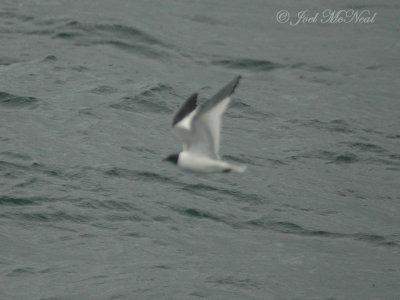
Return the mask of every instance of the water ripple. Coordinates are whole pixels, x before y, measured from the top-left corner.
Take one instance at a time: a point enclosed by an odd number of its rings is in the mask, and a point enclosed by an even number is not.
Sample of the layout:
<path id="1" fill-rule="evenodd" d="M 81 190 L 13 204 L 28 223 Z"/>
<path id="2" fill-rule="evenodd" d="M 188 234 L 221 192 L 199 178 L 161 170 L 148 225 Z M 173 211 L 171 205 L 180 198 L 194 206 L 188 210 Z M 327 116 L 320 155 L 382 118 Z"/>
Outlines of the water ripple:
<path id="1" fill-rule="evenodd" d="M 356 148 L 355 149 L 367 152 L 382 153 L 386 152 L 387 151 L 383 148 L 377 145 L 369 143 L 353 142 L 345 143 L 345 144 L 352 148 Z"/>
<path id="2" fill-rule="evenodd" d="M 168 177 L 160 175 L 160 174 L 152 172 L 144 171 L 131 170 L 122 168 L 115 167 L 104 171 L 105 175 L 113 177 L 125 178 L 126 179 L 142 181 L 149 181 L 154 182 L 152 181 L 165 182 L 174 183 L 174 181 Z"/>
<path id="3" fill-rule="evenodd" d="M 147 33 L 137 28 L 119 24 L 95 24 L 83 23 L 76 21 L 70 21 L 60 26 L 56 26 L 52 34 L 52 38 L 57 39 L 64 39 L 73 41 L 80 46 L 103 45 L 109 45 L 125 51 L 150 58 L 159 58 L 171 56 L 167 50 L 170 46 Z"/>
<path id="4" fill-rule="evenodd" d="M 47 223 L 58 222 L 62 222 L 83 223 L 87 223 L 93 219 L 87 215 L 83 215 L 76 213 L 68 213 L 64 211 L 58 211 L 56 212 L 17 212 L 8 214 L 8 218 L 14 217 L 19 220 L 34 222 L 42 222 Z"/>
<path id="5" fill-rule="evenodd" d="M 334 70 L 328 67 L 324 66 L 317 66 L 304 63 L 298 63 L 290 65 L 290 68 L 295 69 L 299 69 L 311 72 L 333 72 Z"/>
<path id="6" fill-rule="evenodd" d="M 172 111 L 168 106 L 164 100 L 167 95 L 172 94 L 173 90 L 170 86 L 162 84 L 158 84 L 146 89 L 138 94 L 134 96 L 126 96 L 122 97 L 118 103 L 111 104 L 110 107 L 113 108 L 128 111 L 152 112 L 171 113 Z"/>
<path id="7" fill-rule="evenodd" d="M 267 220 L 267 219 L 263 217 L 257 219 L 251 220 L 245 223 L 251 227 L 266 229 L 282 233 L 291 234 L 302 236 L 318 237 L 332 239 L 344 238 L 362 241 L 370 243 L 377 246 L 400 247 L 399 242 L 397 237 L 393 235 L 394 236 L 385 237 L 377 234 L 357 233 L 350 234 L 344 233 L 339 233 L 320 230 L 316 230 L 306 229 L 301 226 L 291 222 Z"/>
<path id="8" fill-rule="evenodd" d="M 329 121 L 322 121 L 317 119 L 307 120 L 302 120 L 294 119 L 287 122 L 300 126 L 313 128 L 321 130 L 324 130 L 335 133 L 335 132 L 347 134 L 353 133 L 354 131 L 350 125 L 344 120 L 340 119 L 337 119 Z"/>
<path id="9" fill-rule="evenodd" d="M 36 103 L 40 100 L 34 97 L 24 96 L 20 96 L 0 91 L 0 105 L 7 107 L 14 108 L 18 108 L 25 107 L 30 106 L 28 107 L 34 108 Z"/>
<path id="10" fill-rule="evenodd" d="M 260 72 L 271 71 L 276 69 L 283 68 L 283 65 L 266 60 L 261 60 L 245 58 L 238 58 L 234 59 L 225 59 L 215 60 L 211 63 L 213 64 L 236 70 L 246 70 L 256 72 Z"/>
<path id="11" fill-rule="evenodd" d="M 320 65 L 314 65 L 301 62 L 293 64 L 285 64 L 281 63 L 273 62 L 269 60 L 260 59 L 244 58 L 222 58 L 220 59 L 211 60 L 211 64 L 224 67 L 230 69 L 236 70 L 240 70 L 252 72 L 268 72 L 280 69 L 299 70 L 313 73 L 328 72 L 336 72 L 329 67 Z"/>
<path id="12" fill-rule="evenodd" d="M 64 30 L 66 29 L 75 31 L 67 33 L 66 38 L 75 37 L 77 32 L 84 33 L 89 33 L 92 35 L 96 33 L 102 35 L 107 34 L 116 38 L 116 37 L 125 38 L 149 44 L 154 44 L 159 45 L 166 46 L 166 44 L 150 35 L 137 28 L 119 24 L 96 24 L 82 23 L 78 21 L 73 20 L 68 22 L 63 25 L 58 27 L 58 30 Z M 68 35 L 72 33 L 72 36 Z"/>
<path id="13" fill-rule="evenodd" d="M 35 198 L 28 198 L 14 197 L 4 196 L 0 196 L 0 206 L 3 205 L 14 205 L 18 206 L 29 205 L 37 205 L 40 200 L 41 199 Z"/>
<path id="14" fill-rule="evenodd" d="M 195 218 L 204 219 L 209 219 L 218 222 L 222 222 L 222 218 L 215 215 L 209 212 L 202 210 L 194 208 L 173 207 L 172 207 L 171 208 L 171 209 L 183 215 L 184 215 Z"/>
<path id="15" fill-rule="evenodd" d="M 209 282 L 214 283 L 220 285 L 226 285 L 234 287 L 232 288 L 236 288 L 255 289 L 262 289 L 265 285 L 260 282 L 255 282 L 254 280 L 247 278 L 238 278 L 231 276 L 227 276 L 229 277 L 223 277 L 219 278 L 209 277 L 206 282 Z"/>

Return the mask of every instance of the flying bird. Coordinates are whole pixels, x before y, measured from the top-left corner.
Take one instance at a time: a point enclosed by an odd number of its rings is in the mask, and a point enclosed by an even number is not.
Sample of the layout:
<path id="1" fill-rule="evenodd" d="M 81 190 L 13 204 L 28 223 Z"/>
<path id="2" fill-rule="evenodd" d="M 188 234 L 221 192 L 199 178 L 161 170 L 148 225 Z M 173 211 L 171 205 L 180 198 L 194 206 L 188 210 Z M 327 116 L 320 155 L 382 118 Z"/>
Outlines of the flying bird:
<path id="1" fill-rule="evenodd" d="M 219 154 L 221 118 L 231 99 L 231 97 L 239 83 L 241 76 L 237 76 L 210 99 L 200 106 L 197 106 L 197 93 L 190 96 L 184 103 L 175 115 L 172 124 L 173 132 L 183 141 L 183 150 L 179 153 L 170 155 L 163 161 L 169 161 L 185 169 L 201 172 L 228 172 L 232 171 L 241 172 L 245 171 L 246 165 L 235 165 L 221 160 Z"/>

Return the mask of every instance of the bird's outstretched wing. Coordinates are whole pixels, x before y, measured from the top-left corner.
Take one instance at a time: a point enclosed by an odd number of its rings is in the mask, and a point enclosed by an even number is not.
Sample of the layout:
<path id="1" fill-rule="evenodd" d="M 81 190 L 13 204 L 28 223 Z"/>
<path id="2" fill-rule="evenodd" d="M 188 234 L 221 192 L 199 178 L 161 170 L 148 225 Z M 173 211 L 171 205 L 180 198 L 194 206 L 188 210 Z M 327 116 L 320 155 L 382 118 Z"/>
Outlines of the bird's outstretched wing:
<path id="1" fill-rule="evenodd" d="M 174 117 L 172 122 L 173 132 L 182 140 L 184 151 L 188 148 L 191 142 L 191 135 L 190 131 L 191 127 L 191 122 L 194 116 L 197 105 L 197 98 L 198 94 L 195 93 L 188 98 L 180 108 Z"/>
<path id="2" fill-rule="evenodd" d="M 220 159 L 219 154 L 221 119 L 222 114 L 226 109 L 230 101 L 230 96 L 234 93 L 235 89 L 238 85 L 241 76 L 237 76 L 210 99 L 200 107 L 196 111 L 193 115 L 189 129 L 190 131 L 190 143 L 187 144 L 189 151 L 202 156 L 206 156 L 215 159 Z"/>

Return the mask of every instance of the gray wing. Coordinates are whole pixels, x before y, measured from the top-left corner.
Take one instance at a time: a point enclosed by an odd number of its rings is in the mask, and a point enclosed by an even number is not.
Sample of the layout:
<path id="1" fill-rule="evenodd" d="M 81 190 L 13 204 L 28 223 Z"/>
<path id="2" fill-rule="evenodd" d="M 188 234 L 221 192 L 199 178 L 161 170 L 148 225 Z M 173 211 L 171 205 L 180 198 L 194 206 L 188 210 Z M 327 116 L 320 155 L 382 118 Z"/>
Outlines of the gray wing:
<path id="1" fill-rule="evenodd" d="M 238 85 L 241 76 L 237 76 L 210 99 L 199 108 L 191 123 L 191 143 L 189 146 L 188 150 L 199 155 L 206 156 L 215 159 L 219 159 L 220 130 L 221 126 L 221 116 L 226 109 L 230 101 L 230 96 L 234 93 L 235 89 Z"/>

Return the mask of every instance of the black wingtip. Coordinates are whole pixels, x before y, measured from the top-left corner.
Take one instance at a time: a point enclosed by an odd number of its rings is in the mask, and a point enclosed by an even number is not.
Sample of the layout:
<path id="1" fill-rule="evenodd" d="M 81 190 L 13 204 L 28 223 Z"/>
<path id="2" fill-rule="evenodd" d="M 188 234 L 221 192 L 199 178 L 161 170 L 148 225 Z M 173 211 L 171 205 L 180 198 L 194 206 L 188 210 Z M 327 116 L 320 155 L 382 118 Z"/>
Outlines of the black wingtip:
<path id="1" fill-rule="evenodd" d="M 217 93 L 213 98 L 220 98 L 222 99 L 231 95 L 235 92 L 235 90 L 239 84 L 239 82 L 242 76 L 240 75 L 238 75 Z"/>
<path id="2" fill-rule="evenodd" d="M 242 76 L 238 75 L 231 81 L 214 95 L 211 99 L 206 102 L 202 107 L 203 112 L 208 110 L 215 106 L 217 103 L 221 101 L 227 97 L 230 97 L 235 91 L 237 87 Z"/>
<path id="3" fill-rule="evenodd" d="M 195 93 L 188 98 L 175 115 L 173 119 L 172 126 L 173 127 L 174 126 L 183 119 L 194 110 L 197 106 L 197 101 L 198 93 Z"/>
<path id="4" fill-rule="evenodd" d="M 229 85 L 228 83 L 228 86 L 232 84 L 232 89 L 230 95 L 234 93 L 237 86 L 238 86 L 239 82 L 242 77 L 243 76 L 239 75 L 233 79 Z"/>

